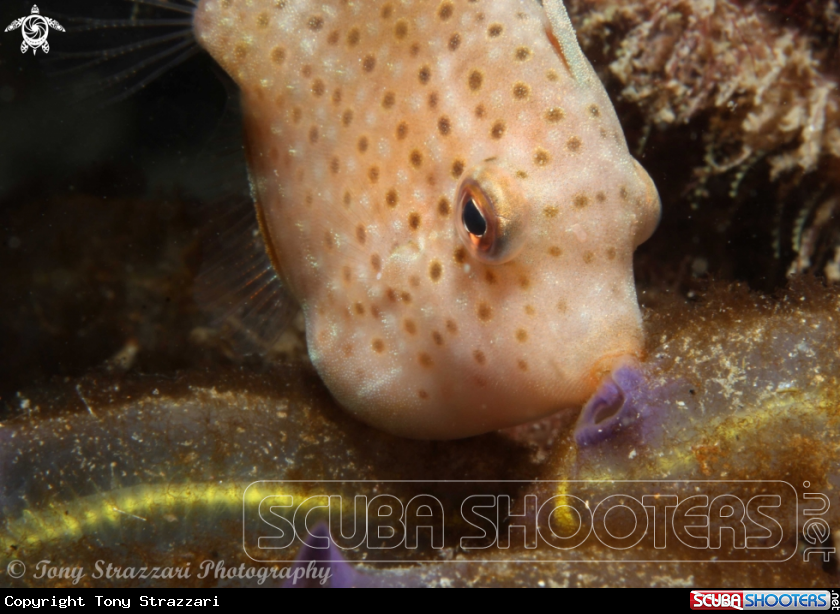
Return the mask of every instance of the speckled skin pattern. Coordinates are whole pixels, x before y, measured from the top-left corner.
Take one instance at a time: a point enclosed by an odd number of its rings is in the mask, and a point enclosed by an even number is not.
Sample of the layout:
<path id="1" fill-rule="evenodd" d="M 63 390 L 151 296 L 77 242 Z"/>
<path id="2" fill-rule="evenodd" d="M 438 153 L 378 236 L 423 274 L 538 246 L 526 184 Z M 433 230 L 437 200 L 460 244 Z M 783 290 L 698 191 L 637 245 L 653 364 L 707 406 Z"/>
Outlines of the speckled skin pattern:
<path id="1" fill-rule="evenodd" d="M 369 424 L 409 437 L 446 439 L 467 436 L 524 422 L 585 402 L 612 369 L 641 356 L 643 336 L 632 271 L 632 250 L 651 235 L 659 218 L 659 197 L 648 175 L 630 155 L 612 103 L 579 48 L 563 5 L 547 0 L 545 10 L 536 1 L 361 1 L 201 0 L 195 14 L 196 37 L 241 88 L 250 172 L 262 230 L 276 268 L 304 310 L 310 357 L 338 402 Z M 488 233 L 471 233 L 462 213 L 472 202 L 486 221 Z"/>

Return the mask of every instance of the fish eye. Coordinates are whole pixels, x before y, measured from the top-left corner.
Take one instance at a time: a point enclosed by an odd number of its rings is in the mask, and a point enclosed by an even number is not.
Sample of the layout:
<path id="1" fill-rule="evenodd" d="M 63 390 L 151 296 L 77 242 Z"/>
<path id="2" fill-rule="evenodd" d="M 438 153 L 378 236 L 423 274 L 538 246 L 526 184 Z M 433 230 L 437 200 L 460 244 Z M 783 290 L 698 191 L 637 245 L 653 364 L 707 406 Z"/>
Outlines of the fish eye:
<path id="1" fill-rule="evenodd" d="M 473 257 L 487 264 L 500 264 L 513 258 L 522 244 L 524 235 L 523 228 L 527 212 L 511 183 L 498 168 L 483 166 L 474 170 L 466 176 L 459 187 L 455 220 L 459 237 Z"/>
<path id="2" fill-rule="evenodd" d="M 472 235 L 479 238 L 483 237 L 486 233 L 487 229 L 487 223 L 483 215 L 472 198 L 469 198 L 464 206 L 462 217 L 462 222 L 466 230 Z"/>
<path id="3" fill-rule="evenodd" d="M 478 183 L 471 179 L 466 179 L 461 187 L 458 201 L 458 214 L 456 218 L 458 225 L 458 234 L 475 257 L 486 262 L 492 262 L 496 236 L 497 220 L 490 199 Z"/>

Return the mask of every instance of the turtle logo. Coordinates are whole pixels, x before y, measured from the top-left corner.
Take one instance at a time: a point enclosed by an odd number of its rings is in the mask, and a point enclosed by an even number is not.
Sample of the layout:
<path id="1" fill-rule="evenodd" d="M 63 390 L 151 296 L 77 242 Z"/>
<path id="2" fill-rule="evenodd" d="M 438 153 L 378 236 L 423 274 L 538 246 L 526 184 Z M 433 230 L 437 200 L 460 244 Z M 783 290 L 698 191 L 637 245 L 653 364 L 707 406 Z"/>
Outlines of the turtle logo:
<path id="1" fill-rule="evenodd" d="M 62 32 L 66 30 L 56 21 L 52 19 L 41 15 L 37 5 L 33 5 L 30 15 L 15 20 L 5 29 L 5 33 L 21 27 L 24 41 L 21 46 L 21 52 L 24 53 L 31 47 L 35 55 L 38 48 L 42 48 L 45 54 L 49 52 L 49 46 L 47 39 L 50 27 Z"/>

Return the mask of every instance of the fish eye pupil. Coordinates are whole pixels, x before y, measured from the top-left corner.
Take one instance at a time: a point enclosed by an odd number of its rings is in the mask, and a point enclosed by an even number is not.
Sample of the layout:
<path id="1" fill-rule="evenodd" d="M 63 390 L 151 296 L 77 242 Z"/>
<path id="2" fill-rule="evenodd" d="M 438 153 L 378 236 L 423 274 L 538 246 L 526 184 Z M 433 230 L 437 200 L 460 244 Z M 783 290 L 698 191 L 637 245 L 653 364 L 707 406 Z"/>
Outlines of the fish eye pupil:
<path id="1" fill-rule="evenodd" d="M 464 226 L 469 233 L 478 237 L 483 237 L 487 230 L 487 222 L 471 197 L 465 204 L 463 210 L 462 219 Z"/>

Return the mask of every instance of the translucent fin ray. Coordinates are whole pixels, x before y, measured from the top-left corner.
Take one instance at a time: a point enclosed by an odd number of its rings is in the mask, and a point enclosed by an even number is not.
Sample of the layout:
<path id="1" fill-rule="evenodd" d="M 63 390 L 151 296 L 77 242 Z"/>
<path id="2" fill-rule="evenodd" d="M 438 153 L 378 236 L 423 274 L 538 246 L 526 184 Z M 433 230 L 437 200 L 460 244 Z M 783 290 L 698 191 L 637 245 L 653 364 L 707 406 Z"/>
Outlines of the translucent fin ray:
<path id="1" fill-rule="evenodd" d="M 222 329 L 232 342 L 237 353 L 267 355 L 280 337 L 297 311 L 296 303 L 285 289 L 269 258 L 257 223 L 253 205 L 246 200 L 213 222 L 205 244 L 203 264 L 195 283 L 194 297 L 199 306 L 211 316 L 213 324 Z"/>
<path id="2" fill-rule="evenodd" d="M 125 0 L 124 6 L 112 5 L 98 9 L 98 14 L 84 16 L 64 17 L 71 25 L 70 32 L 77 36 L 75 50 L 70 48 L 53 58 L 51 70 L 57 75 L 78 74 L 87 71 L 91 73 L 89 79 L 79 79 L 72 85 L 63 86 L 73 91 L 72 97 L 78 101 L 101 96 L 103 106 L 124 100 L 199 52 L 192 29 L 192 16 L 195 10 L 195 3 L 184 0 Z M 85 43 L 85 35 L 96 35 L 97 49 L 90 50 L 90 43 Z"/>

